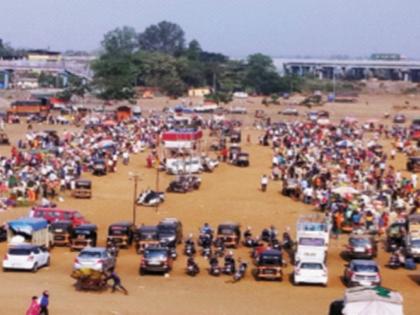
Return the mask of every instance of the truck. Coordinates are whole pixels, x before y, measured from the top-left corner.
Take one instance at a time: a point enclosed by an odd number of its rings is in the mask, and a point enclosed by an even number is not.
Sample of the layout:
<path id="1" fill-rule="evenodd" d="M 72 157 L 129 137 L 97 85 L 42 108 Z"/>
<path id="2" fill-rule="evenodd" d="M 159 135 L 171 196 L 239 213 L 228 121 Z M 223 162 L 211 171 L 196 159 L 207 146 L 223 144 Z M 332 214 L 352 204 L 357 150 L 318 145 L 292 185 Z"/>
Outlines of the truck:
<path id="1" fill-rule="evenodd" d="M 50 248 L 52 241 L 52 235 L 49 230 L 49 226 L 47 220 L 42 218 L 37 218 L 26 217 L 10 221 L 7 222 L 7 240 L 9 245 L 15 245 L 24 243 L 29 244 L 41 246 L 48 248 Z"/>
<path id="2" fill-rule="evenodd" d="M 333 302 L 330 304 L 329 315 L 368 315 L 372 314 L 393 315 L 404 315 L 403 308 L 403 299 L 401 293 L 389 289 L 377 286 L 378 287 L 359 287 L 348 289 L 345 292 L 344 298 Z"/>

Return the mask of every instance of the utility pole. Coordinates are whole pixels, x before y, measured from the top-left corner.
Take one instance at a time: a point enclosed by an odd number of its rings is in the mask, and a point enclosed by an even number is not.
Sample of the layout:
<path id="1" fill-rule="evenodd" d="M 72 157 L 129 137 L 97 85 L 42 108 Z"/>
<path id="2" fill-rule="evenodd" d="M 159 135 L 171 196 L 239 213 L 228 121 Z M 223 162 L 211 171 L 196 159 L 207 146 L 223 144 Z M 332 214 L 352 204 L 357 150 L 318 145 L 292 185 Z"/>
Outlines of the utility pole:
<path id="1" fill-rule="evenodd" d="M 137 173 L 131 173 L 130 171 L 129 175 L 130 179 L 132 179 L 134 182 L 133 198 L 132 211 L 132 221 L 135 226 L 136 223 L 136 216 L 137 202 L 136 204 L 138 186 L 139 176 Z"/>

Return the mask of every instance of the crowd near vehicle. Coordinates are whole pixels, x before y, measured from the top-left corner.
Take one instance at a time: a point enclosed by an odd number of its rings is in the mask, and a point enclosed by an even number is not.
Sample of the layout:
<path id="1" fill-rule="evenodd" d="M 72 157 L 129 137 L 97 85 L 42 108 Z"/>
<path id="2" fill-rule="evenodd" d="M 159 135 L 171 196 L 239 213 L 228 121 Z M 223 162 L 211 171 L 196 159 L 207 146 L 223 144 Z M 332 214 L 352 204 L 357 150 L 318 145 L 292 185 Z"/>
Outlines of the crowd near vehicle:
<path id="1" fill-rule="evenodd" d="M 76 258 L 74 262 L 73 269 L 76 270 L 88 268 L 89 269 L 100 271 L 108 271 L 114 269 L 116 264 L 116 260 L 114 256 L 110 254 L 106 248 L 100 247 L 87 247 L 82 249 Z"/>
<path id="2" fill-rule="evenodd" d="M 360 315 L 364 314 L 368 315 L 372 314 L 393 315 L 404 315 L 403 308 L 403 299 L 400 293 L 386 288 L 375 286 L 369 287 L 360 287 L 348 289 L 345 292 L 344 298 L 339 300 L 333 301 L 330 305 L 328 315 Z"/>
<path id="3" fill-rule="evenodd" d="M 323 261 L 315 260 L 303 260 L 297 262 L 294 268 L 293 279 L 294 284 L 297 285 L 302 283 L 311 284 L 320 284 L 327 287 L 328 279 L 328 271 L 326 266 Z"/>
<path id="4" fill-rule="evenodd" d="M 143 275 L 150 272 L 157 273 L 167 273 L 172 270 L 173 262 L 172 256 L 169 249 L 167 247 L 155 246 L 150 246 L 145 249 L 143 255 L 141 259 L 139 273 Z"/>
<path id="5" fill-rule="evenodd" d="M 67 220 L 57 220 L 59 221 L 52 222 L 50 225 L 50 230 L 52 234 L 53 240 L 53 245 L 56 246 L 69 246 L 71 242 L 71 236 L 73 228 L 73 225 L 71 221 Z"/>
<path id="6" fill-rule="evenodd" d="M 40 267 L 49 266 L 50 264 L 50 255 L 47 248 L 43 246 L 34 245 L 28 244 L 21 244 L 19 245 L 12 245 L 8 248 L 7 252 L 4 257 L 3 262 L 3 271 L 14 270 L 30 270 L 36 273 Z"/>
<path id="7" fill-rule="evenodd" d="M 255 278 L 258 280 L 265 279 L 272 280 L 276 280 L 283 281 L 283 271 L 282 269 L 284 264 L 281 252 L 280 250 L 269 249 L 260 253 L 256 259 L 256 267 L 254 273 Z"/>
<path id="8" fill-rule="evenodd" d="M 134 237 L 135 226 L 130 222 L 125 221 L 121 221 L 110 225 L 108 228 L 107 245 L 113 245 L 117 246 L 121 248 L 128 248 L 132 244 Z"/>
<path id="9" fill-rule="evenodd" d="M 156 246 L 158 246 L 160 242 L 159 239 L 159 235 L 157 226 L 150 226 L 142 225 L 136 230 L 134 239 L 135 243 L 136 252 L 140 254 L 142 254 L 146 248 Z"/>
<path id="10" fill-rule="evenodd" d="M 365 235 L 351 234 L 348 240 L 348 245 L 346 245 L 346 254 L 348 258 L 353 259 L 359 258 L 364 258 L 371 259 L 377 257 L 377 242 L 372 235 Z"/>
<path id="11" fill-rule="evenodd" d="M 355 259 L 350 261 L 350 263 L 346 265 L 343 278 L 344 282 L 348 287 L 361 286 L 373 286 L 381 284 L 381 277 L 379 267 L 375 261 L 371 260 L 365 260 Z"/>
<path id="12" fill-rule="evenodd" d="M 70 246 L 71 250 L 80 250 L 87 246 L 95 247 L 97 243 L 97 226 L 93 224 L 81 224 L 73 229 L 72 231 L 71 238 L 71 244 Z"/>
<path id="13" fill-rule="evenodd" d="M 239 246 L 240 242 L 241 233 L 240 229 L 240 225 L 237 223 L 230 222 L 226 222 L 219 225 L 217 229 L 216 239 L 220 239 L 224 244 L 227 247 L 231 247 L 236 248 Z"/>
<path id="14" fill-rule="evenodd" d="M 92 184 L 91 180 L 83 179 L 79 179 L 75 181 L 75 187 L 72 193 L 73 197 L 78 198 L 85 198 L 90 199 L 92 196 Z"/>

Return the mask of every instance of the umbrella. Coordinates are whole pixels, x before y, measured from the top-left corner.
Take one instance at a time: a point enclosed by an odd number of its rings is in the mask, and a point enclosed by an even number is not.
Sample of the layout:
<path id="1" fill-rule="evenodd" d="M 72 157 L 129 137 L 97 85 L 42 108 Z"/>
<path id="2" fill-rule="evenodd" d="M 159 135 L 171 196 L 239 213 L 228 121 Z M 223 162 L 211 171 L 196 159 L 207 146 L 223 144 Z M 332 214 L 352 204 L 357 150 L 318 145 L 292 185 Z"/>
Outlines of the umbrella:
<path id="1" fill-rule="evenodd" d="M 346 148 L 354 146 L 353 145 L 353 143 L 351 141 L 347 140 L 342 140 L 338 142 L 337 141 L 336 146 L 339 147 Z"/>
<path id="2" fill-rule="evenodd" d="M 116 145 L 115 144 L 112 140 L 103 140 L 97 145 L 101 148 L 108 148 Z"/>
<path id="3" fill-rule="evenodd" d="M 357 194 L 360 192 L 354 188 L 350 186 L 341 186 L 343 187 L 339 187 L 332 190 L 333 193 L 338 194 L 341 196 Z"/>

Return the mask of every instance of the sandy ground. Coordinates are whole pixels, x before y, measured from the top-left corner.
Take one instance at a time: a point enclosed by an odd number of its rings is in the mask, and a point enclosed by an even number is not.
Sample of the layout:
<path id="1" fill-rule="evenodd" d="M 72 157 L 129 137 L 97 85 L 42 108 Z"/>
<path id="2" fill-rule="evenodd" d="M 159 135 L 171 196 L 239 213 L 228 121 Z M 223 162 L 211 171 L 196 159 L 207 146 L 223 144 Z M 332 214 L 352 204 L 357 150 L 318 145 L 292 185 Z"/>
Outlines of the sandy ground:
<path id="1" fill-rule="evenodd" d="M 339 257 L 347 237 L 331 241 L 328 260 L 329 276 L 329 287 L 307 286 L 294 287 L 287 278 L 282 282 L 256 282 L 249 273 L 244 280 L 236 284 L 227 283 L 228 277 L 209 277 L 204 269 L 208 265 L 202 258 L 197 259 L 203 271 L 195 279 L 184 275 L 185 259 L 181 254 L 169 277 L 157 276 L 138 276 L 140 257 L 131 249 L 121 251 L 116 268 L 130 294 L 126 296 L 120 293 L 105 292 L 101 293 L 77 292 L 73 286 L 74 280 L 70 277 L 73 261 L 76 255 L 65 248 L 53 248 L 51 267 L 39 270 L 36 274 L 25 272 L 14 272 L 0 273 L 0 296 L 1 314 L 23 314 L 30 301 L 30 296 L 39 294 L 45 289 L 49 289 L 51 300 L 51 313 L 64 315 L 77 314 L 209 314 L 287 314 L 316 315 L 327 314 L 329 304 L 332 300 L 342 297 L 345 288 L 340 279 L 346 262 Z M 296 219 L 300 214 L 315 212 L 312 208 L 283 197 L 279 192 L 279 183 L 271 182 L 266 193 L 258 192 L 259 178 L 264 173 L 268 173 L 271 160 L 271 150 L 256 144 L 259 131 L 246 127 L 244 132 L 252 135 L 253 144 L 243 144 L 243 149 L 251 153 L 251 166 L 247 168 L 237 168 L 223 164 L 212 174 L 202 174 L 203 184 L 199 191 L 188 194 L 168 194 L 165 203 L 158 209 L 139 207 L 137 211 L 137 223 L 153 224 L 165 217 L 176 217 L 183 221 L 185 235 L 190 232 L 197 236 L 199 227 L 206 221 L 215 226 L 225 220 L 241 222 L 243 228 L 250 224 L 256 232 L 273 223 L 282 232 L 287 225 L 294 231 Z M 133 157 L 129 166 L 119 165 L 118 172 L 101 178 L 93 178 L 93 200 L 76 200 L 66 195 L 61 207 L 79 209 L 90 220 L 99 225 L 100 244 L 104 244 L 107 225 L 120 220 L 131 220 L 133 185 L 127 173 L 134 171 L 141 174 L 140 188 L 155 187 L 156 172 L 145 168 L 145 153 Z M 322 108 L 331 111 L 333 120 L 350 115 L 362 120 L 369 118 L 381 118 L 384 112 L 396 113 L 391 110 L 393 105 L 402 105 L 407 99 L 412 104 L 420 105 L 420 99 L 392 96 L 364 96 L 355 104 L 329 104 Z M 415 315 L 420 281 L 419 271 L 392 271 L 384 268 L 388 255 L 381 249 L 378 260 L 382 267 L 383 285 L 400 291 L 404 295 L 406 315 Z M 254 110 L 264 108 L 258 99 L 236 102 L 250 108 L 246 121 L 253 121 Z M 19 217 L 28 213 L 27 208 L 16 208 L 0 214 L 0 222 Z M 8 125 L 6 129 L 12 140 L 16 140 L 26 130 L 24 125 Z M 287 105 L 266 107 L 273 121 L 283 119 L 276 113 Z M 152 108 L 158 105 L 167 105 L 165 100 L 153 100 L 142 103 L 143 108 Z M 235 256 L 245 258 L 250 262 L 248 250 L 241 248 L 235 252 Z M 160 188 L 165 189 L 171 177 L 160 175 Z M 403 169 L 405 156 L 397 156 L 396 167 Z M 0 246 L 0 255 L 4 256 L 7 245 L 3 242 Z M 411 118 L 416 116 L 416 111 L 402 111 Z M 294 270 L 289 265 L 286 269 L 287 276 Z M 9 152 L 10 148 L 1 147 L 1 153 Z M 235 115 L 241 120 L 245 116 Z M 40 129 L 51 127 L 35 126 Z M 178 248 L 179 255 L 183 248 Z"/>

